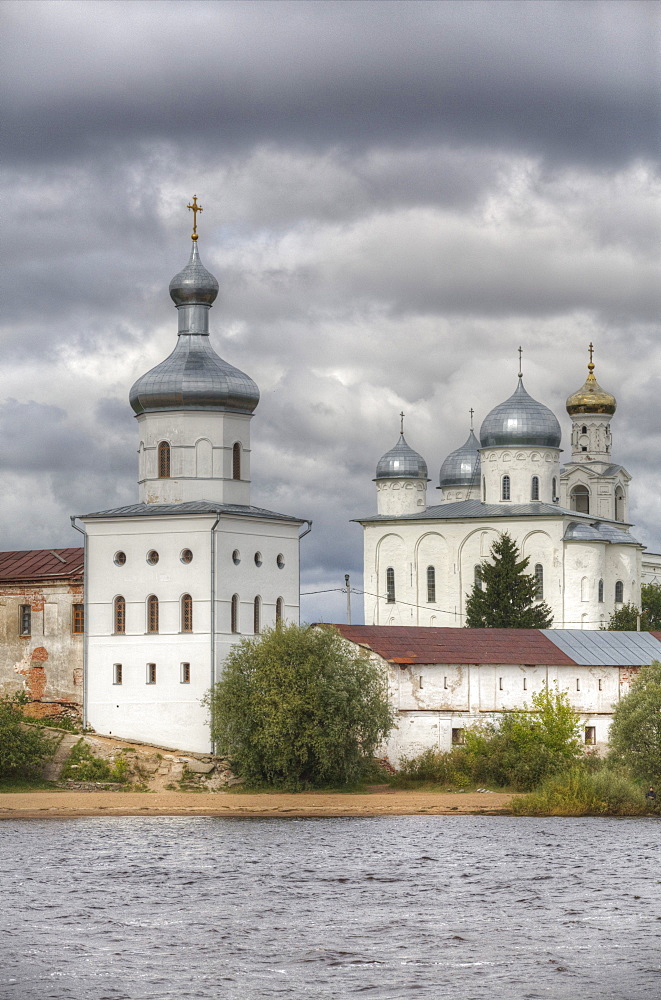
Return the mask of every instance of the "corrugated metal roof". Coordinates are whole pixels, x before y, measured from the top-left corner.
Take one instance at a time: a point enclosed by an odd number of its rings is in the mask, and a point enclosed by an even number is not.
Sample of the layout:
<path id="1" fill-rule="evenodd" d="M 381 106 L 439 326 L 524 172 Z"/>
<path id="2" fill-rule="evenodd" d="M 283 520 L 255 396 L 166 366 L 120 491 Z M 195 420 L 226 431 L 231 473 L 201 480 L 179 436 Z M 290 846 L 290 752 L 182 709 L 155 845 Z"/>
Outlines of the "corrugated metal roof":
<path id="1" fill-rule="evenodd" d="M 555 629 L 542 630 L 528 629 L 481 629 L 393 626 L 353 626 L 338 624 L 333 626 L 346 638 L 355 643 L 366 646 L 387 660 L 405 663 L 434 664 L 458 664 L 481 663 L 561 666 L 565 665 L 630 666 L 647 664 L 656 659 L 661 660 L 661 633 L 590 631 Z"/>
<path id="2" fill-rule="evenodd" d="M 582 665 L 632 666 L 648 664 L 656 659 L 661 661 L 661 643 L 654 633 L 630 631 L 601 631 L 550 629 L 543 632 L 551 641 L 577 664 Z"/>
<path id="3" fill-rule="evenodd" d="M 70 578 L 83 580 L 84 548 L 64 548 L 60 549 L 0 552 L 0 582 L 6 582 Z"/>
<path id="4" fill-rule="evenodd" d="M 223 504 L 207 501 L 192 501 L 176 504 L 148 504 L 142 503 L 101 511 L 78 515 L 81 519 L 90 518 L 153 516 L 163 516 L 197 514 L 225 514 L 249 517 L 261 517 L 269 519 L 282 520 L 302 524 L 305 520 L 252 506 L 242 505 Z"/>
<path id="5" fill-rule="evenodd" d="M 445 503 L 428 507 L 424 510 L 408 515 L 371 515 L 367 517 L 353 519 L 357 522 L 387 520 L 416 520 L 437 519 L 444 520 L 460 518 L 494 518 L 530 516 L 559 517 L 569 515 L 574 519 L 583 519 L 589 522 L 594 521 L 594 517 L 565 509 L 556 504 L 551 504 L 540 502 L 521 504 L 488 504 L 476 499 Z"/>

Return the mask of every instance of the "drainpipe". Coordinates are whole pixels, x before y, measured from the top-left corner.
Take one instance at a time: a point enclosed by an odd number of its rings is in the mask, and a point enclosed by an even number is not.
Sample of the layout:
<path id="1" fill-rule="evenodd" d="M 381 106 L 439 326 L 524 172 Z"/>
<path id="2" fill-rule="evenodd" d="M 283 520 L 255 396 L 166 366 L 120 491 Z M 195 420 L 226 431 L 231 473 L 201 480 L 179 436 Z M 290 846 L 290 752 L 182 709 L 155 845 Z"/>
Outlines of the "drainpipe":
<path id="1" fill-rule="evenodd" d="M 88 728 L 88 647 L 89 627 L 88 604 L 88 570 L 87 545 L 88 537 L 86 531 L 76 524 L 76 517 L 74 514 L 70 519 L 72 527 L 83 535 L 84 539 L 83 595 L 84 619 L 83 654 L 83 728 Z"/>
<path id="2" fill-rule="evenodd" d="M 215 530 L 222 514 L 218 513 L 215 521 L 211 528 L 211 537 L 210 552 L 211 558 L 210 581 L 210 652 L 211 656 L 210 665 L 210 678 L 212 697 L 215 684 L 215 634 L 216 612 L 216 568 L 215 564 L 216 560 Z M 211 740 L 211 753 L 215 753 L 215 744 L 212 735 Z M 210 706 L 211 722 L 213 725 L 213 704 L 211 701 Z"/>
<path id="3" fill-rule="evenodd" d="M 299 598 L 299 612 L 297 625 L 298 623 L 300 626 L 300 604 L 301 582 L 300 559 L 300 540 L 308 534 L 312 529 L 312 521 L 307 520 L 301 523 L 307 524 L 307 528 L 298 536 L 299 544 L 298 576 L 299 576 L 298 590 Z"/>

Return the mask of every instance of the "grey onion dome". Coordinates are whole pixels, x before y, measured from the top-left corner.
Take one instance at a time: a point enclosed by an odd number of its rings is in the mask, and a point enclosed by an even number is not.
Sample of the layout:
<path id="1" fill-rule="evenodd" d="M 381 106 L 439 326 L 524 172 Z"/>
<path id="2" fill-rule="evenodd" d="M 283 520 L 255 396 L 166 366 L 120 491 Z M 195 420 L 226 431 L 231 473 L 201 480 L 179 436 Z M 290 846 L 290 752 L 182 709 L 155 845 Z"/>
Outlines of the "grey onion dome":
<path id="1" fill-rule="evenodd" d="M 483 422 L 480 431 L 481 447 L 502 446 L 519 446 L 560 447 L 561 431 L 558 420 L 550 409 L 532 398 L 525 389 L 521 376 L 515 391 L 509 398 L 491 410 Z"/>
<path id="2" fill-rule="evenodd" d="M 423 458 L 407 444 L 402 433 L 395 447 L 382 456 L 377 465 L 375 480 L 398 478 L 429 480 L 427 466 Z"/>
<path id="3" fill-rule="evenodd" d="M 440 488 L 455 486 L 470 486 L 479 482 L 480 466 L 479 442 L 471 429 L 469 436 L 462 446 L 449 454 L 441 466 L 439 477 L 439 484 Z"/>
<path id="4" fill-rule="evenodd" d="M 212 305 L 218 295 L 219 287 L 217 279 L 202 265 L 197 246 L 197 242 L 193 242 L 189 261 L 185 268 L 173 277 L 169 286 L 170 295 L 176 305 L 199 304 Z"/>

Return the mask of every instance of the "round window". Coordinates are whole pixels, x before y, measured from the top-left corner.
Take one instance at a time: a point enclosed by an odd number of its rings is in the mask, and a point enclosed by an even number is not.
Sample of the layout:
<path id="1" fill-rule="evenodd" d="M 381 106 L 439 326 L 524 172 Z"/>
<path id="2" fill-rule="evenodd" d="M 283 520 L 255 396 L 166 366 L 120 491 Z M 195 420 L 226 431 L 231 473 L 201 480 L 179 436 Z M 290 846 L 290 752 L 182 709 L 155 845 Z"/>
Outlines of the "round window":
<path id="1" fill-rule="evenodd" d="M 189 564 L 193 559 L 193 554 L 191 550 L 186 548 L 181 551 L 180 558 L 181 562 L 185 564 Z"/>
<path id="2" fill-rule="evenodd" d="M 232 557 L 233 563 L 238 566 L 241 560 L 240 553 L 238 549 L 235 549 L 232 554 Z"/>
<path id="3" fill-rule="evenodd" d="M 277 567 L 280 569 L 284 568 L 285 564 L 285 561 L 284 556 L 281 552 L 277 557 Z"/>
<path id="4" fill-rule="evenodd" d="M 157 564 L 159 560 L 159 553 L 155 550 L 150 550 L 147 555 L 147 560 L 148 564 L 153 565 Z"/>
<path id="5" fill-rule="evenodd" d="M 122 551 L 117 551 L 114 556 L 114 560 L 115 565 L 119 566 L 123 566 L 126 562 L 126 554 Z"/>
<path id="6" fill-rule="evenodd" d="M 259 567 L 261 566 L 263 561 L 261 552 L 256 552 L 254 557 L 255 565 Z"/>

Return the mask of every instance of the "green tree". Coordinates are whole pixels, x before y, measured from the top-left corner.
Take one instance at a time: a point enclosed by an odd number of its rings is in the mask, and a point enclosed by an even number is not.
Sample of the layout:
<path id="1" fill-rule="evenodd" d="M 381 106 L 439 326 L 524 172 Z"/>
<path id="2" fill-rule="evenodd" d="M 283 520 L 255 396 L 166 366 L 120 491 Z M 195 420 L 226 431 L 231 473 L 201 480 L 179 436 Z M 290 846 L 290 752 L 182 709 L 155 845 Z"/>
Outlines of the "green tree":
<path id="1" fill-rule="evenodd" d="M 537 599 L 537 585 L 534 577 L 526 572 L 529 561 L 528 557 L 521 559 L 518 547 L 509 534 L 504 532 L 494 542 L 491 549 L 492 562 L 481 563 L 476 572 L 478 578 L 467 600 L 465 626 L 471 628 L 550 628 L 553 620 L 552 611 L 546 603 Z"/>
<path id="2" fill-rule="evenodd" d="M 532 697 L 532 706 L 504 715 L 500 724 L 466 730 L 465 747 L 471 767 L 477 780 L 490 781 L 500 785 L 512 785 L 521 790 L 531 789 L 544 779 L 567 769 L 583 756 L 579 716 L 570 704 L 567 693 L 545 686 Z"/>
<path id="3" fill-rule="evenodd" d="M 638 620 L 640 614 L 640 629 L 644 631 L 648 630 L 648 626 L 645 613 L 641 613 L 640 609 L 633 603 L 625 603 L 611 614 L 607 623 L 602 628 L 602 630 L 613 630 L 636 631 Z"/>
<path id="4" fill-rule="evenodd" d="M 355 652 L 332 627 L 309 628 L 292 624 L 278 626 L 255 638 L 245 639 L 233 648 L 226 660 L 222 678 L 206 698 L 211 710 L 211 726 L 218 753 L 228 756 L 238 774 L 249 780 L 293 789 L 354 783 L 360 779 L 375 750 L 393 726 L 393 716 L 388 699 L 386 678 L 380 668 L 364 654 Z"/>
<path id="5" fill-rule="evenodd" d="M 646 630 L 661 630 L 661 584 L 643 584 L 641 588 L 641 605 L 646 623 Z"/>
<path id="6" fill-rule="evenodd" d="M 44 763 L 51 757 L 56 747 L 56 741 L 46 735 L 41 728 L 27 724 L 21 710 L 23 704 L 27 703 L 27 698 L 19 694 L 10 698 L 0 698 L 0 778 L 38 777 Z"/>
<path id="7" fill-rule="evenodd" d="M 637 777 L 657 781 L 661 779 L 661 662 L 655 661 L 651 665 L 642 667 L 629 692 L 615 707 L 609 738 L 612 760 L 626 764 Z"/>
<path id="8" fill-rule="evenodd" d="M 641 607 L 639 608 L 631 602 L 624 604 L 610 615 L 608 622 L 602 629 L 607 630 L 618 630 L 635 631 L 638 627 L 638 619 L 640 615 L 640 631 L 661 630 L 661 584 L 642 584 L 641 589 Z"/>

